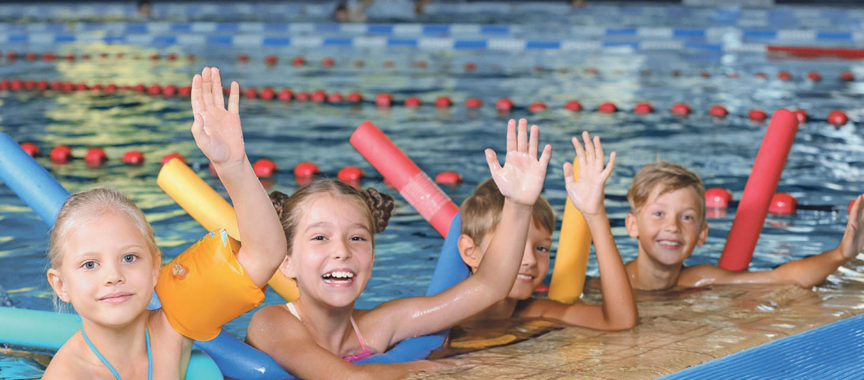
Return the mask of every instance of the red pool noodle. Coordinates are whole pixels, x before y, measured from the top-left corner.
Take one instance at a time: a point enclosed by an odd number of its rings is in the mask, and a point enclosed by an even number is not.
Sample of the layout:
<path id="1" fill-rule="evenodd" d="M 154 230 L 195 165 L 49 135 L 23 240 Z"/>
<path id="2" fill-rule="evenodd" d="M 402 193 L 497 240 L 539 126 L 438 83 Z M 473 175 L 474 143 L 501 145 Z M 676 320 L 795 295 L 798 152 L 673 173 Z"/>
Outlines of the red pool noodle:
<path id="1" fill-rule="evenodd" d="M 356 128 L 349 141 L 383 176 L 386 180 L 396 188 L 400 193 L 441 235 L 446 237 L 451 222 L 459 209 L 442 190 L 376 126 L 371 121 L 366 121 Z"/>
<path id="2" fill-rule="evenodd" d="M 773 114 L 754 163 L 736 212 L 735 218 L 731 228 L 718 265 L 723 268 L 736 271 L 746 270 L 752 258 L 753 252 L 765 220 L 771 199 L 779 182 L 780 177 L 797 130 L 798 121 L 794 113 L 784 109 L 779 109 Z"/>

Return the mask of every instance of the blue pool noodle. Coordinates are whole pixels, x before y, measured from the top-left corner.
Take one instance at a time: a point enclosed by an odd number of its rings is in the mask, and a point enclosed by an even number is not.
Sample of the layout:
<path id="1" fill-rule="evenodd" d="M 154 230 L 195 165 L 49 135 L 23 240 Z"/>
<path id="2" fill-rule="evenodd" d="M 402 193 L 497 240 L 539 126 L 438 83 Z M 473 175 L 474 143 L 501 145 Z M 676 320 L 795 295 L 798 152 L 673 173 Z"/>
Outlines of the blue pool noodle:
<path id="1" fill-rule="evenodd" d="M 20 147 L 18 143 L 5 133 L 0 132 L 0 179 L 11 189 L 48 225 L 52 226 L 61 207 L 70 194 L 48 172 Z"/>
<path id="2" fill-rule="evenodd" d="M 469 276 L 470 272 L 467 266 L 463 261 L 458 250 L 458 239 L 461 233 L 461 220 L 460 213 L 457 213 L 452 220 L 429 285 L 426 292 L 426 296 L 431 296 L 439 293 L 451 287 Z M 360 361 L 357 363 L 391 363 L 411 361 L 425 359 L 434 350 L 443 345 L 449 332 L 449 328 L 436 333 L 423 336 L 406 339 L 401 342 L 384 354 L 375 356 Z"/>

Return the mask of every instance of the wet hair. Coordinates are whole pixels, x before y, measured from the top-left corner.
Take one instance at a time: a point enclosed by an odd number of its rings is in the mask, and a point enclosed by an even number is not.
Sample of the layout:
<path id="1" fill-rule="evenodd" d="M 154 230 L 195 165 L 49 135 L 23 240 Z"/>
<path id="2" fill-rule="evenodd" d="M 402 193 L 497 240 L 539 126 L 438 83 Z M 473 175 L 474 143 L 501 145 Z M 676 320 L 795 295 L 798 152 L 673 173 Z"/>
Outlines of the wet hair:
<path id="1" fill-rule="evenodd" d="M 62 246 L 68 233 L 72 230 L 86 225 L 92 218 L 101 216 L 111 212 L 118 212 L 127 216 L 146 240 L 148 249 L 155 259 L 159 254 L 159 249 L 155 241 L 152 227 L 146 219 L 143 213 L 133 202 L 120 192 L 105 188 L 98 188 L 91 190 L 71 195 L 64 203 L 59 212 L 50 236 L 48 254 L 51 268 L 59 268 L 62 264 L 63 255 Z M 160 260 L 153 260 L 158 266 Z"/>
<path id="2" fill-rule="evenodd" d="M 291 255 L 291 246 L 295 231 L 302 215 L 302 205 L 314 196 L 321 194 L 329 194 L 333 196 L 345 196 L 355 202 L 367 214 L 370 230 L 373 234 L 372 241 L 374 247 L 374 234 L 384 231 L 388 224 L 394 205 L 394 200 L 392 196 L 379 192 L 373 188 L 368 188 L 364 190 L 360 190 L 340 181 L 331 179 L 322 179 L 314 181 L 299 188 L 291 195 L 276 191 L 271 192 L 270 197 L 283 228 L 288 245 L 288 251 Z"/>
<path id="3" fill-rule="evenodd" d="M 486 234 L 494 229 L 500 221 L 505 199 L 499 190 L 493 179 L 490 178 L 480 184 L 470 196 L 464 200 L 460 208 L 461 216 L 461 233 L 471 237 L 475 244 L 481 244 Z M 551 233 L 555 226 L 555 217 L 553 209 L 546 199 L 540 196 L 532 208 L 532 220 L 536 226 L 544 228 Z"/>
<path id="4" fill-rule="evenodd" d="M 660 188 L 658 196 L 673 191 L 683 188 L 691 188 L 696 192 L 698 200 L 698 211 L 702 218 L 702 222 L 705 223 L 705 187 L 699 176 L 683 166 L 663 161 L 646 164 L 637 172 L 627 193 L 627 198 L 631 208 L 631 213 L 636 214 L 645 204 L 655 188 Z"/>

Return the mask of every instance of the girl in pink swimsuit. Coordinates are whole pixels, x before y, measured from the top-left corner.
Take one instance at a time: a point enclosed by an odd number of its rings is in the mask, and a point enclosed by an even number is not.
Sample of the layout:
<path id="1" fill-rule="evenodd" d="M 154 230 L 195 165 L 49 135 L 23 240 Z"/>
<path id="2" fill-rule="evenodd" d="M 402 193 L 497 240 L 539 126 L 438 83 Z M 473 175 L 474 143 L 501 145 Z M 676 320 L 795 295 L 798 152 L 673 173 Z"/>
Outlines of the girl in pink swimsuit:
<path id="1" fill-rule="evenodd" d="M 374 256 L 374 235 L 386 228 L 393 206 L 393 198 L 372 189 L 363 191 L 334 180 L 316 181 L 302 187 L 290 196 L 277 192 L 270 195 L 282 223 L 288 243 L 288 255 L 279 269 L 288 277 L 296 279 L 300 295 L 293 303 L 266 306 L 254 314 L 247 331 L 247 342 L 272 356 L 280 365 L 301 378 L 350 378 L 362 377 L 389 378 L 402 377 L 413 371 L 441 368 L 443 364 L 424 361 L 388 364 L 352 364 L 356 360 L 385 351 L 403 339 L 432 333 L 452 326 L 504 298 L 515 280 L 519 268 L 531 217 L 531 208 L 541 192 L 552 147 L 547 145 L 538 159 L 538 128 L 532 125 L 530 135 L 524 118 L 518 124 L 511 119 L 507 133 L 507 153 L 504 166 L 500 166 L 495 152 L 487 148 L 486 156 L 492 176 L 506 199 L 497 229 L 507 233 L 496 233 L 486 249 L 486 257 L 474 275 L 435 296 L 406 298 L 388 301 L 371 310 L 356 310 L 353 305 L 364 289 L 371 275 Z"/>

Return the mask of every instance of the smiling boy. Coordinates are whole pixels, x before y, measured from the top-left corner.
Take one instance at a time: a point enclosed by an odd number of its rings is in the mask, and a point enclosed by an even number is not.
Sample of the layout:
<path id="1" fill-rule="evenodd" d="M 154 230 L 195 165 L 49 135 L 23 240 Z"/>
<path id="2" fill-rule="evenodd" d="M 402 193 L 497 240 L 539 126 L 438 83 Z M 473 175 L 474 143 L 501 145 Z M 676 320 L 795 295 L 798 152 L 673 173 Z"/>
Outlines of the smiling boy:
<path id="1" fill-rule="evenodd" d="M 861 204 L 864 195 L 859 196 L 850 212 L 850 218 L 840 244 L 835 248 L 816 255 L 786 263 L 772 270 L 749 272 L 736 272 L 708 264 L 689 267 L 682 265 L 697 246 L 704 244 L 707 237 L 708 229 L 705 213 L 705 188 L 698 175 L 682 166 L 665 162 L 659 162 L 644 165 L 635 176 L 627 195 L 632 210 L 626 215 L 626 229 L 629 235 L 638 240 L 638 257 L 624 266 L 633 289 L 648 290 L 658 290 L 676 287 L 698 287 L 719 284 L 743 284 L 752 283 L 775 284 L 796 284 L 803 287 L 811 287 L 823 281 L 841 265 L 858 254 L 864 247 L 864 237 L 859 228 L 864 217 Z"/>

